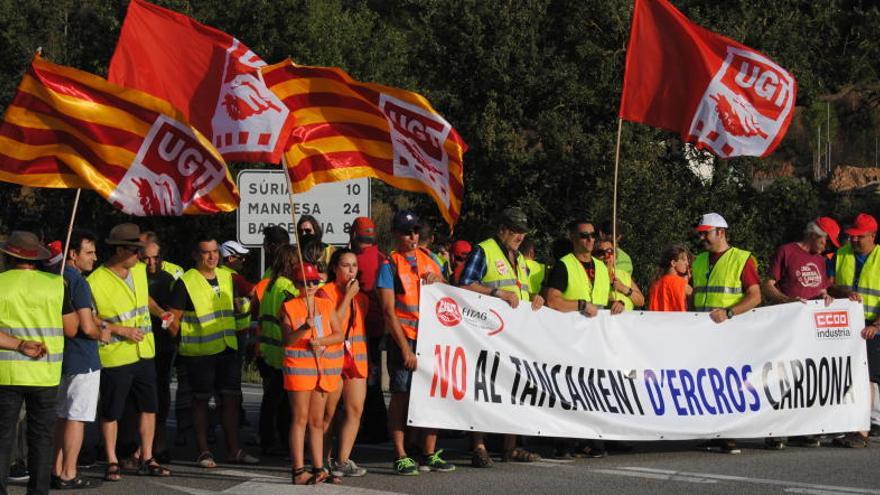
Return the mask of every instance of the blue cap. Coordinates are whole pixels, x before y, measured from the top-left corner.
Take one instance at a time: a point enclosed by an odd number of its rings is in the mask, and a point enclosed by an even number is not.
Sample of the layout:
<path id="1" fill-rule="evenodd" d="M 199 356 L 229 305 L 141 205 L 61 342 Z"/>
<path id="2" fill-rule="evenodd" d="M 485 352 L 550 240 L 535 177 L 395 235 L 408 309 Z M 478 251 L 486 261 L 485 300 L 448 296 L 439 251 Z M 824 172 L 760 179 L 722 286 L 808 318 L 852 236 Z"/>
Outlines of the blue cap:
<path id="1" fill-rule="evenodd" d="M 392 230 L 398 232 L 409 232 L 421 229 L 421 223 L 417 215 L 412 210 L 399 210 L 394 216 L 392 222 Z"/>

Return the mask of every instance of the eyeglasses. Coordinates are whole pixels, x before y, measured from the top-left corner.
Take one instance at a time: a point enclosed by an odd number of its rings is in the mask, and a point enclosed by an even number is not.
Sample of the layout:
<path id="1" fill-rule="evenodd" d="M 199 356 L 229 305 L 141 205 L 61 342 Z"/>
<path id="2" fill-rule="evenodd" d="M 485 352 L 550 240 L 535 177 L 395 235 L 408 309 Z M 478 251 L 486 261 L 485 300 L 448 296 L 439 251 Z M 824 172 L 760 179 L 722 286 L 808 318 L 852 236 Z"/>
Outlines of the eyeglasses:
<path id="1" fill-rule="evenodd" d="M 577 234 L 579 238 L 584 239 L 595 239 L 597 235 L 595 231 L 585 231 L 581 232 L 578 232 Z"/>
<path id="2" fill-rule="evenodd" d="M 716 231 L 718 229 L 713 228 L 708 230 L 702 231 L 697 231 L 696 236 L 699 238 L 707 237 L 709 233 Z"/>

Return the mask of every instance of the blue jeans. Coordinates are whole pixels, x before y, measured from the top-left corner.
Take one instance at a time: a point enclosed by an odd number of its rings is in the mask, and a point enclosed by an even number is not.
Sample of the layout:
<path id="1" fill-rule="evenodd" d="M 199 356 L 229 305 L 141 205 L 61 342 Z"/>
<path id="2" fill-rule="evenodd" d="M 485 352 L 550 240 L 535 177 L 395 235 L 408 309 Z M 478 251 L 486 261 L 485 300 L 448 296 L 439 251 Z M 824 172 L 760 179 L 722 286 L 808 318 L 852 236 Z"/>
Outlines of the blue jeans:
<path id="1" fill-rule="evenodd" d="M 0 430 L 0 494 L 7 494 L 9 469 L 14 445 L 16 429 L 12 427 L 16 423 L 22 403 L 24 402 L 27 414 L 27 437 L 28 455 L 27 463 L 30 474 L 27 490 L 28 495 L 43 495 L 49 493 L 53 457 L 53 434 L 56 417 L 55 406 L 57 395 L 57 387 L 0 386 L 0 425 L 4 425 Z"/>

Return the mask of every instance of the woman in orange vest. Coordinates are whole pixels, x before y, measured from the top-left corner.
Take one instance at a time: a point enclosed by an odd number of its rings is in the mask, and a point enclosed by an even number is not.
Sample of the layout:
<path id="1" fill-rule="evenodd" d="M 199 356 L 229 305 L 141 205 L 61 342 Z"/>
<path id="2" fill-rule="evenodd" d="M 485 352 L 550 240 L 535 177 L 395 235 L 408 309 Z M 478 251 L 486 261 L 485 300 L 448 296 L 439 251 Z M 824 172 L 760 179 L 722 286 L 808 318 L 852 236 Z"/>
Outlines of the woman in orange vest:
<path id="1" fill-rule="evenodd" d="M 367 313 L 369 303 L 367 295 L 359 292 L 357 255 L 349 248 L 338 248 L 331 257 L 328 269 L 328 283 L 318 292 L 317 297 L 331 300 L 336 308 L 336 315 L 344 336 L 344 360 L 342 373 L 343 385 L 328 396 L 325 418 L 325 425 L 330 426 L 340 398 L 344 404 L 344 418 L 338 428 L 338 450 L 336 459 L 330 467 L 332 476 L 347 476 L 356 477 L 366 475 L 366 470 L 358 466 L 349 458 L 357 436 L 366 395 L 366 379 L 368 374 L 367 351 L 364 318 Z M 332 430 L 327 435 L 325 446 L 329 449 Z"/>
<path id="2" fill-rule="evenodd" d="M 301 296 L 285 301 L 280 311 L 285 349 L 283 366 L 284 378 L 284 387 L 288 392 L 292 415 L 290 434 L 290 448 L 292 460 L 292 483 L 297 484 L 315 484 L 324 482 L 328 477 L 323 465 L 324 413 L 328 394 L 336 390 L 341 379 L 342 357 L 341 343 L 343 338 L 333 302 L 327 299 L 314 297 L 321 282 L 320 274 L 313 264 L 303 263 L 295 266 L 292 274 L 283 274 L 293 280 Z M 313 468 L 311 474 L 306 472 L 304 466 L 304 444 L 307 425 L 308 427 L 311 458 Z"/>
<path id="3" fill-rule="evenodd" d="M 689 284 L 691 255 L 687 247 L 680 245 L 673 245 L 665 250 L 658 263 L 658 275 L 650 287 L 648 309 L 652 311 L 687 311 L 687 299 L 693 289 Z"/>

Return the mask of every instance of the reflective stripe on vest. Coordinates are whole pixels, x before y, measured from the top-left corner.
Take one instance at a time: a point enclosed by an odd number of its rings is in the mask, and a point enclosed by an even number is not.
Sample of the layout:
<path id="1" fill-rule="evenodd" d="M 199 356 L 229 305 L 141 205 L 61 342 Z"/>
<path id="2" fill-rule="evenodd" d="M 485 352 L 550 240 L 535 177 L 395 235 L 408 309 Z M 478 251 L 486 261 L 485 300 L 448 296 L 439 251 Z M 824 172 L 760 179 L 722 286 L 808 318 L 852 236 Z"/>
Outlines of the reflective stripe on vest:
<path id="1" fill-rule="evenodd" d="M 710 311 L 714 309 L 733 307 L 744 298 L 742 284 L 740 278 L 751 253 L 731 246 L 716 262 L 713 268 L 709 272 L 709 252 L 703 252 L 696 257 L 693 266 L 694 306 L 696 311 Z"/>
<path id="2" fill-rule="evenodd" d="M 248 304 L 244 307 L 241 308 L 241 312 L 234 313 L 235 324 L 235 328 L 238 332 L 249 328 L 251 323 L 250 302 L 249 297 L 243 296 L 248 300 Z M 232 268 L 227 266 L 218 266 L 216 270 L 223 270 L 227 271 L 232 275 L 238 275 L 238 272 Z"/>
<path id="3" fill-rule="evenodd" d="M 491 238 L 479 243 L 486 257 L 486 273 L 480 282 L 484 286 L 512 292 L 518 296 L 520 300 L 530 300 L 528 270 L 524 257 L 517 251 L 516 256 L 516 267 L 512 267 L 508 258 L 495 239 Z"/>
<path id="4" fill-rule="evenodd" d="M 328 346 L 323 353 L 314 351 L 309 344 L 309 339 L 321 336 L 331 335 L 333 331 L 330 322 L 330 313 L 335 311 L 334 303 L 325 298 L 314 298 L 315 310 L 314 329 L 293 344 L 285 347 L 283 362 L 284 384 L 286 390 L 300 391 L 321 389 L 326 392 L 333 392 L 340 382 L 343 357 L 341 344 Z M 308 313 L 305 298 L 296 298 L 284 302 L 281 309 L 290 321 L 293 328 L 298 328 L 305 323 Z"/>
<path id="5" fill-rule="evenodd" d="M 60 381 L 64 342 L 62 316 L 64 293 L 64 283 L 61 276 L 36 270 L 11 269 L 0 274 L 0 332 L 16 337 L 39 342 L 46 346 L 48 354 L 40 359 L 32 359 L 14 350 L 0 350 L 0 386 L 26 386 L 49 387 L 58 385 Z"/>
<path id="6" fill-rule="evenodd" d="M 608 303 L 610 291 L 610 279 L 607 268 L 601 260 L 592 257 L 594 269 L 594 280 L 591 281 L 582 263 L 572 252 L 560 259 L 566 268 L 567 274 L 567 288 L 562 294 L 563 299 L 571 301 L 583 300 L 604 308 Z"/>
<path id="7" fill-rule="evenodd" d="M 258 339 L 260 343 L 259 352 L 265 362 L 270 366 L 276 369 L 281 369 L 283 362 L 283 343 L 282 330 L 280 324 L 279 312 L 284 301 L 299 294 L 291 280 L 280 275 L 270 287 L 267 282 L 267 288 L 264 292 L 260 306 L 260 335 Z"/>
<path id="8" fill-rule="evenodd" d="M 422 250 L 418 249 L 413 252 L 416 262 L 415 271 L 406 256 L 393 251 L 385 263 L 390 263 L 396 278 L 400 283 L 401 293 L 395 292 L 395 314 L 407 338 L 414 341 L 417 337 L 419 314 L 419 302 L 421 282 L 421 278 L 429 272 L 441 277 L 440 269 L 434 260 Z"/>
<path id="9" fill-rule="evenodd" d="M 868 256 L 863 266 L 859 276 L 858 286 L 854 287 L 855 275 L 855 255 L 850 244 L 846 244 L 839 249 L 836 254 L 835 271 L 835 280 L 838 285 L 849 287 L 861 295 L 866 320 L 872 321 L 880 315 L 880 246 L 876 246 Z"/>
<path id="10" fill-rule="evenodd" d="M 148 281 L 145 264 L 139 263 L 130 269 L 135 291 L 131 289 L 126 282 L 110 269 L 102 265 L 87 277 L 93 296 L 98 317 L 102 320 L 112 322 L 116 325 L 141 329 L 145 334 L 143 340 L 138 343 L 117 335 L 113 336 L 110 343 L 99 347 L 99 355 L 103 367 L 116 367 L 134 363 L 141 359 L 153 358 L 155 354 L 155 343 L 148 309 L 149 297 Z"/>
<path id="11" fill-rule="evenodd" d="M 215 270 L 219 291 L 215 290 L 197 269 L 189 269 L 181 278 L 192 301 L 194 310 L 185 312 L 181 320 L 179 353 L 184 356 L 208 356 L 223 352 L 227 347 L 234 350 L 238 348 L 233 308 L 233 288 L 231 274 L 226 270 Z"/>

